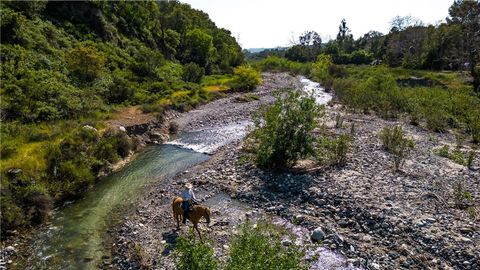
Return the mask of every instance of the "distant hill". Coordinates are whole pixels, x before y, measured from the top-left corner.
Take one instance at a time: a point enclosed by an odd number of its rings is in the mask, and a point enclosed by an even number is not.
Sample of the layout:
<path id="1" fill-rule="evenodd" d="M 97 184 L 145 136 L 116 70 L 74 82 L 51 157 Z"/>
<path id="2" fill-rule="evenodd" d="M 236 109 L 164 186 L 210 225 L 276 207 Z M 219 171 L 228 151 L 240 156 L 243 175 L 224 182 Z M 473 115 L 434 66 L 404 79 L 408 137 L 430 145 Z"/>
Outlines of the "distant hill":
<path id="1" fill-rule="evenodd" d="M 288 48 L 289 47 L 283 47 L 277 46 L 279 47 L 269 48 L 247 48 L 246 50 L 251 53 L 257 53 L 267 50 L 276 50 L 274 49 L 280 50 L 284 50 Z"/>

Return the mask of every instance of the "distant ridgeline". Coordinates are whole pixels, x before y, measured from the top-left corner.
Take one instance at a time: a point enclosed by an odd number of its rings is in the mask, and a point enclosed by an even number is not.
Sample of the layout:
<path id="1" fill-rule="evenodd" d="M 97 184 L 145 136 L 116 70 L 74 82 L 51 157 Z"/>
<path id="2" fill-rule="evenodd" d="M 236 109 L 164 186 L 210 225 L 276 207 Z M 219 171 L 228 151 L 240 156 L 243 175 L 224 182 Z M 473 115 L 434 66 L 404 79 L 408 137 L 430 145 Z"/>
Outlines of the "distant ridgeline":
<path id="1" fill-rule="evenodd" d="M 123 135 L 108 130 L 97 121 L 105 118 L 113 108 L 123 105 L 142 105 L 154 111 L 161 111 L 165 106 L 190 108 L 208 99 L 210 94 L 199 85 L 204 75 L 231 73 L 244 60 L 241 48 L 228 30 L 217 28 L 207 14 L 177 1 L 63 1 L 1 1 L 1 86 L 1 172 L 2 176 L 1 205 L 2 231 L 43 220 L 52 203 L 80 194 L 83 189 L 94 182 L 99 170 L 128 154 L 130 143 Z M 85 125 L 94 127 L 90 129 L 81 128 Z"/>

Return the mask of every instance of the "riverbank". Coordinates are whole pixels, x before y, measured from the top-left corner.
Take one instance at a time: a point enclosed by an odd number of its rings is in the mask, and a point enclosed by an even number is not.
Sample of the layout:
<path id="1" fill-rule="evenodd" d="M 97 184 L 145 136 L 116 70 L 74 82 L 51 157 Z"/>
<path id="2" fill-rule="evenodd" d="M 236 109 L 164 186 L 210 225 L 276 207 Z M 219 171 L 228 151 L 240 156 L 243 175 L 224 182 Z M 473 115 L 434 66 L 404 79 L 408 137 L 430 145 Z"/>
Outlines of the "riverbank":
<path id="1" fill-rule="evenodd" d="M 274 100 L 263 99 L 255 104 L 237 102 L 236 98 L 244 94 L 235 92 L 227 97 L 202 106 L 199 109 L 181 114 L 169 111 L 164 116 L 163 123 L 159 123 L 154 117 L 148 117 L 138 114 L 138 110 L 129 110 L 109 121 L 108 125 L 116 129 L 125 130 L 128 135 L 142 144 L 152 144 L 136 156 L 129 155 L 129 162 L 123 162 L 116 168 L 92 190 L 85 195 L 89 197 L 73 202 L 69 202 L 54 212 L 53 217 L 49 222 L 35 231 L 19 232 L 17 236 L 4 243 L 5 247 L 12 246 L 14 251 L 9 248 L 4 249 L 2 266 L 6 265 L 10 268 L 15 269 L 46 267 L 47 265 L 61 267 L 63 257 L 65 262 L 74 260 L 76 265 L 91 266 L 92 262 L 98 252 L 97 248 L 88 248 L 84 245 L 93 245 L 103 238 L 101 230 L 111 219 L 118 220 L 121 216 L 139 196 L 143 196 L 143 192 L 139 191 L 139 195 L 131 190 L 143 190 L 152 181 L 160 181 L 164 177 L 170 178 L 172 173 L 179 168 L 181 172 L 184 166 L 191 166 L 187 160 L 193 158 L 192 162 L 206 158 L 199 154 L 180 148 L 163 146 L 159 145 L 168 139 L 171 119 L 178 119 L 180 130 L 192 129 L 192 126 L 183 126 L 181 122 L 202 125 L 202 120 L 197 121 L 196 115 L 201 113 L 202 107 L 217 108 L 217 124 L 221 122 L 220 110 L 224 102 L 232 103 L 233 110 L 243 112 L 236 115 L 243 115 L 247 111 L 255 111 L 260 105 Z M 297 81 L 286 75 L 267 75 L 265 79 L 266 83 L 261 87 L 268 91 L 274 91 L 273 87 L 283 84 L 289 86 L 286 82 L 282 82 L 282 77 L 291 82 Z M 130 202 L 129 206 L 121 210 L 114 206 L 114 201 L 123 200 Z M 230 118 L 230 125 L 249 118 L 246 114 L 244 117 Z M 269 82 L 274 77 L 279 79 Z M 186 155 L 190 158 L 180 158 Z M 102 239 L 108 243 L 108 238 Z M 120 165 L 126 168 L 120 169 Z M 70 259 L 64 259 L 67 255 Z M 245 129 L 244 125 L 240 128 Z"/>
<path id="2" fill-rule="evenodd" d="M 415 126 L 405 125 L 404 129 L 415 142 L 415 147 L 400 173 L 393 172 L 389 154 L 383 150 L 377 134 L 384 126 L 400 123 L 382 119 L 375 116 L 351 114 L 339 106 L 327 106 L 327 116 L 323 120 L 328 130 L 338 133 L 351 132 L 351 126 L 354 122 L 354 147 L 344 168 L 327 167 L 308 172 L 273 173 L 259 169 L 245 159 L 240 140 L 233 141 L 214 152 L 210 159 L 167 181 L 156 183 L 138 205 L 112 233 L 114 241 L 111 245 L 113 256 L 105 259 L 103 266 L 123 269 L 134 268 L 144 265 L 155 269 L 175 269 L 171 246 L 178 234 L 187 234 L 186 226 L 182 226 L 182 231 L 174 231 L 175 226 L 171 213 L 171 199 L 180 192 L 185 181 L 193 182 L 198 195 L 213 211 L 211 227 L 200 226 L 206 237 L 215 241 L 215 255 L 223 259 L 228 252 L 228 241 L 237 224 L 245 219 L 270 216 L 294 223 L 308 234 L 316 229 L 322 231 L 324 235 L 322 246 L 345 258 L 326 260 L 323 265 L 326 269 L 348 269 L 357 266 L 372 269 L 410 269 L 414 268 L 473 269 L 480 267 L 480 258 L 475 248 L 480 245 L 480 228 L 478 222 L 480 190 L 480 161 L 478 155 L 470 169 L 433 153 L 434 149 L 447 145 L 455 146 L 456 142 L 453 134 L 441 134 L 429 132 Z M 216 106 L 214 103 L 201 106 L 197 112 L 177 120 L 182 131 L 190 131 L 226 123 L 222 119 L 242 120 L 256 110 L 255 103 L 239 106 L 252 109 L 235 110 L 236 104 L 219 102 Z M 471 212 L 456 208 L 453 193 L 454 187 L 460 180 L 473 199 L 470 203 L 473 207 Z M 260 89 L 258 94 L 268 103 L 272 101 L 271 92 Z M 276 77 L 285 75 L 266 75 L 265 85 L 276 83 Z M 342 114 L 345 123 L 340 127 L 335 127 L 336 114 Z M 470 151 L 471 146 L 465 144 L 461 151 Z"/>

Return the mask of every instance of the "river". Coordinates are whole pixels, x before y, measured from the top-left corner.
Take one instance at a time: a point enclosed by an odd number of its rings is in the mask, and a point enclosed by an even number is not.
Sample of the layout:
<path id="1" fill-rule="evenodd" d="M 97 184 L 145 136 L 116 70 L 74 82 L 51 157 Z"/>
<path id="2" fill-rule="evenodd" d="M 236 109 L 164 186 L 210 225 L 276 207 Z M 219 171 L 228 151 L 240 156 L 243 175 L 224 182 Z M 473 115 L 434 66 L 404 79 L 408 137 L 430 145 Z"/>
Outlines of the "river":
<path id="1" fill-rule="evenodd" d="M 109 228 L 117 220 L 122 218 L 128 207 L 134 207 L 136 201 L 141 197 L 147 186 L 158 181 L 167 181 L 175 175 L 187 169 L 208 159 L 208 155 L 220 147 L 245 136 L 251 121 L 246 120 L 241 122 L 193 131 L 182 134 L 174 140 L 166 144 L 149 146 L 131 163 L 121 170 L 110 175 L 101 181 L 81 199 L 67 204 L 55 211 L 51 220 L 37 235 L 30 246 L 30 256 L 27 260 L 27 269 L 95 269 L 102 257 L 109 253 L 104 250 L 104 243 Z M 320 85 L 305 78 L 300 78 L 305 92 L 314 96 L 318 104 L 326 104 L 331 98 L 330 94 L 324 92 Z"/>

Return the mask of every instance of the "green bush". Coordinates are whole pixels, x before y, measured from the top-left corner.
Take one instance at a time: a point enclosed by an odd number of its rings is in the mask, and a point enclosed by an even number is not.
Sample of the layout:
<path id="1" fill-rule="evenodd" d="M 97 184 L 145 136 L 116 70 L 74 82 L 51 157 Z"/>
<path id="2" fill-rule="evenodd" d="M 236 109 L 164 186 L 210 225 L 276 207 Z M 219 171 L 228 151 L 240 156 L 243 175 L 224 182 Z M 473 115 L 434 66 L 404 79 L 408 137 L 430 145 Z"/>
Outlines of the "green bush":
<path id="1" fill-rule="evenodd" d="M 436 149 L 434 149 L 434 153 L 442 157 L 448 158 L 450 156 L 449 147 L 448 145 L 444 145 L 443 147 Z"/>
<path id="2" fill-rule="evenodd" d="M 229 255 L 229 259 L 225 269 L 230 270 L 252 270 L 261 269 L 265 270 L 288 269 L 307 269 L 302 260 L 304 255 L 300 248 L 294 244 L 287 246 L 283 246 L 281 242 L 284 237 L 287 237 L 286 233 L 279 228 L 267 223 L 259 223 L 254 227 L 249 222 L 240 227 L 239 235 L 235 235 L 231 241 L 231 245 Z"/>
<path id="3" fill-rule="evenodd" d="M 458 148 L 451 151 L 448 145 L 445 145 L 441 147 L 433 150 L 433 152 L 437 155 L 442 157 L 447 158 L 458 164 L 463 165 L 464 165 L 470 168 L 472 164 L 476 154 L 476 152 L 472 150 L 467 154 L 465 154 Z"/>
<path id="4" fill-rule="evenodd" d="M 182 77 L 184 81 L 189 82 L 199 83 L 202 81 L 203 77 L 205 74 L 205 69 L 199 66 L 198 64 L 194 63 L 188 63 L 183 66 L 183 72 Z"/>
<path id="5" fill-rule="evenodd" d="M 146 113 L 150 113 L 155 112 L 162 113 L 166 110 L 165 105 L 161 104 L 157 102 L 153 102 L 155 103 L 147 103 L 142 105 L 141 108 L 142 112 Z"/>
<path id="6" fill-rule="evenodd" d="M 333 79 L 329 72 L 330 68 L 333 64 L 332 60 L 330 55 L 320 54 L 322 55 L 318 55 L 317 60 L 313 65 L 312 71 L 312 75 L 314 79 L 318 81 L 327 89 L 331 89 L 333 85 Z"/>
<path id="7" fill-rule="evenodd" d="M 175 252 L 177 259 L 176 265 L 178 269 L 183 270 L 211 270 L 218 269 L 218 263 L 214 255 L 214 251 L 210 243 L 206 243 L 201 241 L 197 241 L 193 235 L 189 235 L 192 236 L 188 239 L 184 237 L 180 236 L 176 240 Z"/>
<path id="8" fill-rule="evenodd" d="M 19 205 L 12 197 L 11 194 L 3 194 L 3 192 L 0 196 L 1 211 L 0 212 L 0 220 L 2 225 L 0 229 L 1 229 L 2 234 L 9 230 L 16 229 L 24 225 L 29 223 L 25 216 L 25 212 Z M 5 184 L 6 183 L 2 182 L 2 190 L 6 190 Z"/>
<path id="9" fill-rule="evenodd" d="M 24 206 L 27 214 L 27 218 L 31 223 L 38 224 L 45 222 L 50 212 L 53 207 L 53 202 L 48 193 L 47 189 L 39 183 L 35 183 L 26 187 L 23 195 L 23 199 Z"/>
<path id="10" fill-rule="evenodd" d="M 316 118 L 320 117 L 323 112 L 323 108 L 317 105 L 314 98 L 301 96 L 298 91 L 289 91 L 285 97 L 278 97 L 276 102 L 271 106 L 263 109 L 254 119 L 255 128 L 251 135 L 256 144 L 254 148 L 257 165 L 268 168 L 279 168 L 294 165 L 298 159 L 314 154 L 314 143 L 315 139 L 312 132 L 316 125 Z"/>
<path id="11" fill-rule="evenodd" d="M 79 77 L 81 80 L 90 81 L 98 77 L 102 73 L 106 60 L 104 55 L 95 48 L 90 46 L 79 46 L 73 49 L 72 49 L 66 53 L 65 58 L 68 68 L 72 74 Z"/>
<path id="12" fill-rule="evenodd" d="M 2 159 L 6 159 L 12 156 L 17 152 L 17 148 L 14 142 L 7 141 L 3 141 L 1 142 L 0 151 L 0 158 Z"/>
<path id="13" fill-rule="evenodd" d="M 256 86 L 260 84 L 262 82 L 261 77 L 259 72 L 252 68 L 247 66 L 241 66 L 234 69 L 234 75 L 230 83 L 230 85 L 231 89 L 236 90 L 240 90 L 245 91 L 254 90 Z"/>
<path id="14" fill-rule="evenodd" d="M 294 75 L 299 75 L 310 76 L 311 70 L 311 63 L 303 63 L 299 62 L 291 61 L 287 59 L 274 56 L 269 56 L 258 63 L 257 64 L 261 71 L 280 72 L 288 72 Z"/>
<path id="15" fill-rule="evenodd" d="M 422 71 L 415 71 L 382 67 L 356 67 L 348 66 L 347 71 L 348 77 L 334 77 L 333 87 L 338 100 L 352 109 L 367 113 L 374 112 L 385 118 L 395 118 L 407 114 L 409 119 L 412 124 L 424 126 L 429 129 L 438 132 L 443 132 L 451 128 L 470 134 L 473 142 L 479 142 L 480 126 L 479 115 L 480 99 L 471 94 L 471 89 L 466 88 L 458 79 L 456 74 L 448 74 L 426 73 Z M 438 86 L 406 87 L 397 86 L 397 80 L 412 77 L 410 76 L 425 77 L 426 79 L 437 80 L 444 84 L 453 84 L 452 88 L 446 88 Z"/>
<path id="16" fill-rule="evenodd" d="M 407 138 L 403 130 L 400 126 L 388 126 L 384 127 L 380 133 L 380 137 L 382 141 L 384 149 L 391 153 L 393 156 L 394 170 L 399 171 L 409 153 L 414 148 L 414 144 L 413 140 Z"/>
<path id="17" fill-rule="evenodd" d="M 347 159 L 347 155 L 351 148 L 352 141 L 351 137 L 345 134 L 341 134 L 338 138 L 333 139 L 323 136 L 319 137 L 317 141 L 317 155 L 316 157 L 319 162 L 323 164 L 342 166 L 346 164 Z"/>

